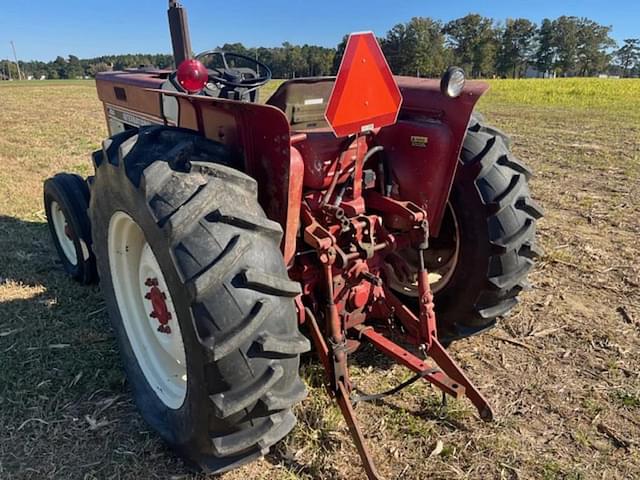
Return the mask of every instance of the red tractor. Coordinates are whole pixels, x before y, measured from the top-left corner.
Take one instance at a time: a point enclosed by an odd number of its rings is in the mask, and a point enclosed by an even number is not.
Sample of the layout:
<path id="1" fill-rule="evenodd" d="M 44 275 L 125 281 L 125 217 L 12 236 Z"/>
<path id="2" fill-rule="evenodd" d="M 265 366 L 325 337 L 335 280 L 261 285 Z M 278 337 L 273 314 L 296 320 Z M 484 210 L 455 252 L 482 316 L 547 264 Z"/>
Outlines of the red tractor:
<path id="1" fill-rule="evenodd" d="M 529 169 L 510 154 L 508 138 L 472 112 L 488 85 L 465 81 L 463 71 L 451 67 L 439 81 L 393 76 L 372 33 L 351 35 L 337 78 L 304 78 L 285 81 L 265 104 L 257 103 L 259 88 L 271 80 L 270 68 L 256 59 L 215 49 L 192 58 L 185 11 L 176 1 L 169 1 L 169 19 L 177 70 L 138 69 L 98 74 L 97 85 L 111 136 L 93 156 L 95 175 L 87 179 L 60 173 L 44 183 L 45 206 L 54 241 L 66 271 L 82 283 L 100 282 L 130 385 L 144 419 L 181 455 L 204 471 L 223 472 L 261 456 L 295 426 L 292 407 L 305 398 L 307 391 L 298 374 L 300 355 L 310 349 L 309 336 L 326 371 L 326 386 L 344 414 L 369 478 L 378 478 L 353 412 L 354 386 L 349 378 L 348 357 L 365 341 L 416 373 L 411 381 L 426 380 L 453 398 L 466 395 L 486 421 L 492 418 L 490 406 L 442 346 L 486 330 L 514 307 L 538 252 L 534 238 L 536 221 L 543 214 L 528 192 Z"/>

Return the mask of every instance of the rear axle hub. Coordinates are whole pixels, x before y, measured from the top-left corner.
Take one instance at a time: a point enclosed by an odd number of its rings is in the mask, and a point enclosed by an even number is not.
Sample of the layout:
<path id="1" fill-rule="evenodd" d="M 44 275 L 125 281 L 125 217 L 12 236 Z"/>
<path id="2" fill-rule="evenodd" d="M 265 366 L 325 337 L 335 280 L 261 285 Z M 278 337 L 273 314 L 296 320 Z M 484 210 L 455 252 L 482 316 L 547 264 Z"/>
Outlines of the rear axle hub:
<path id="1" fill-rule="evenodd" d="M 172 316 L 167 307 L 166 300 L 166 294 L 158 288 L 158 280 L 155 278 L 149 278 L 145 281 L 145 285 L 150 288 L 149 292 L 145 294 L 145 299 L 150 300 L 153 309 L 149 316 L 157 320 L 160 324 L 157 329 L 158 332 L 166 334 L 171 334 L 171 328 L 168 324 L 169 320 L 171 320 Z"/>

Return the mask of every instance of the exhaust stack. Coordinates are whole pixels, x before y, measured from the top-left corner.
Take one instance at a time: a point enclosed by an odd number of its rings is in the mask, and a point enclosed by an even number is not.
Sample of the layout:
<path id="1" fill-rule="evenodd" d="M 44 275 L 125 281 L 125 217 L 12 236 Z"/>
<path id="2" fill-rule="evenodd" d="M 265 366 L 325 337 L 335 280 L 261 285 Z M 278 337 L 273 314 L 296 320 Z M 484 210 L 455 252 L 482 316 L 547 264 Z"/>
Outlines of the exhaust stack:
<path id="1" fill-rule="evenodd" d="M 185 8 L 176 0 L 169 0 L 168 16 L 172 45 L 174 60 L 177 68 L 183 62 L 191 57 L 191 44 L 188 25 L 187 12 Z"/>

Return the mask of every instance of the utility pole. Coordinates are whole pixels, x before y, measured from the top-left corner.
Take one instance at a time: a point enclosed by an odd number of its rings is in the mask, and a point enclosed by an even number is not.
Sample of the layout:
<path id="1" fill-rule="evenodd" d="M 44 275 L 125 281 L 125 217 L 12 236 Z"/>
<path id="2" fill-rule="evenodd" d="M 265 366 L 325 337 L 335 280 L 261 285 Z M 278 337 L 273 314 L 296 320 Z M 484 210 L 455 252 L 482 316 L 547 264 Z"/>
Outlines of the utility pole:
<path id="1" fill-rule="evenodd" d="M 15 63 L 17 68 L 18 76 L 19 80 L 22 80 L 22 74 L 19 65 L 16 53 L 15 46 L 13 41 L 10 41 L 10 43 L 12 47 Z"/>

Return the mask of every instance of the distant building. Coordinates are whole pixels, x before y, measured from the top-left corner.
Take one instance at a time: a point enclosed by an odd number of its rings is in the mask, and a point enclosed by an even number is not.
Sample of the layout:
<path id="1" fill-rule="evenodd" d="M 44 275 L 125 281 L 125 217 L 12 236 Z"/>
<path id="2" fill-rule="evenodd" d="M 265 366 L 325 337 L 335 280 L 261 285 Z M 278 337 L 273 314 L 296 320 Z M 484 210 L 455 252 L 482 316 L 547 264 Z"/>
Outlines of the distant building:
<path id="1" fill-rule="evenodd" d="M 524 76 L 526 78 L 556 78 L 556 72 L 542 72 L 534 66 L 529 65 L 526 70 Z"/>

